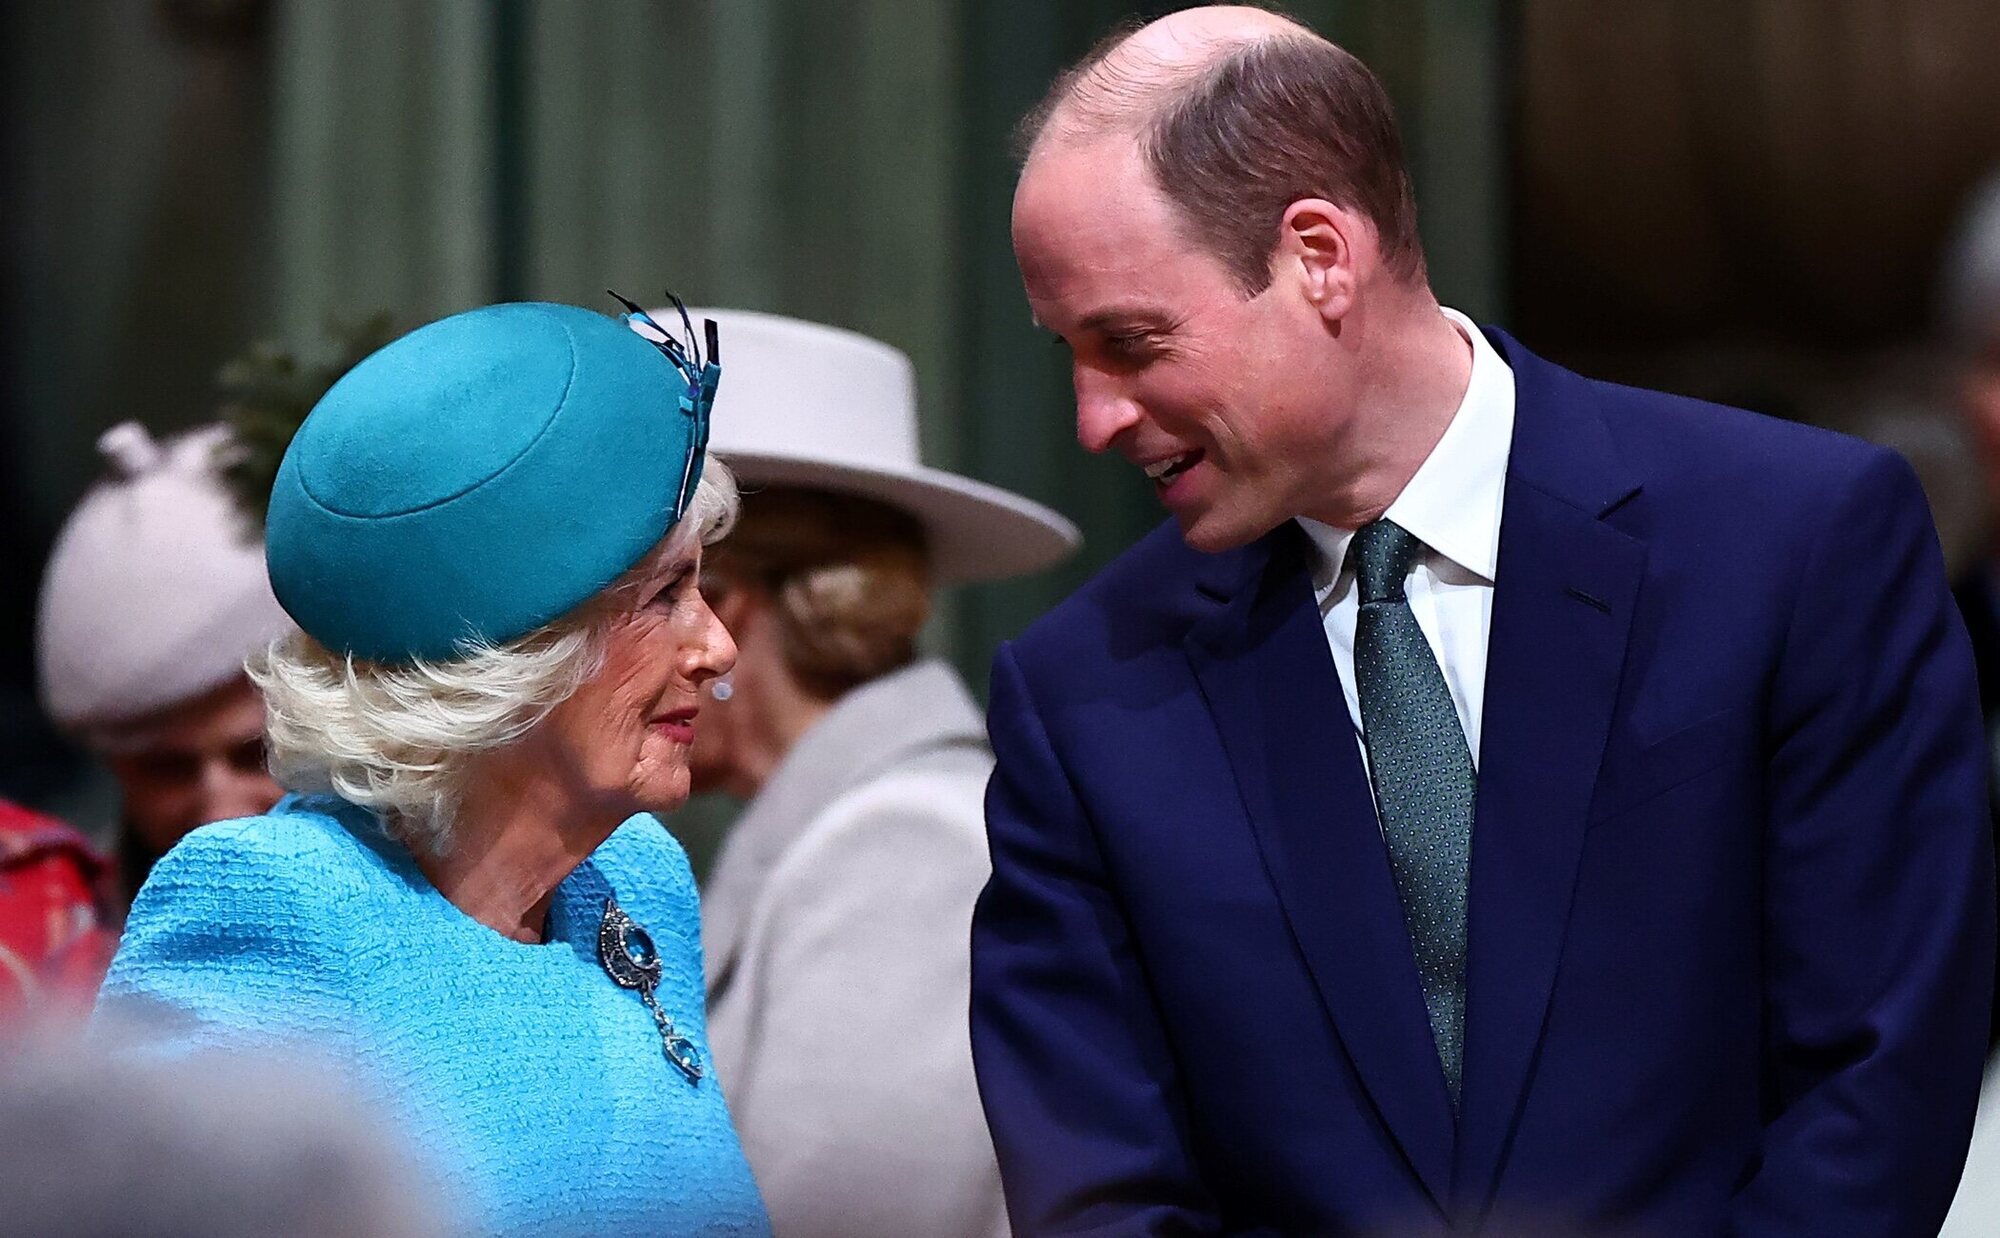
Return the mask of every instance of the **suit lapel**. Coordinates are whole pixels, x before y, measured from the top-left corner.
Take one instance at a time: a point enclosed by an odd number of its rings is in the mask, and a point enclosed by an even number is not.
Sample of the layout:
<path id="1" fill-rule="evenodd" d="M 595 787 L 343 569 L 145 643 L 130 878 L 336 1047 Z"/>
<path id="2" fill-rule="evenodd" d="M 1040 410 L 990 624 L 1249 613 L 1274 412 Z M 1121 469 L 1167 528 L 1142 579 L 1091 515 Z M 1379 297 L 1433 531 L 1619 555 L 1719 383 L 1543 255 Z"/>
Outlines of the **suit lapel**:
<path id="1" fill-rule="evenodd" d="M 1222 739 L 1266 869 L 1307 966 L 1367 1093 L 1434 1201 L 1442 1208 L 1449 1194 L 1453 1122 L 1422 999 L 1421 987 L 1362 764 L 1310 582 L 1305 536 L 1288 523 L 1243 555 L 1217 559 L 1203 590 L 1227 601 L 1188 635 L 1186 652 Z"/>
<path id="2" fill-rule="evenodd" d="M 1604 520 L 1636 492 L 1637 484 L 1622 473 L 1606 427 L 1593 411 L 1585 382 L 1535 358 L 1503 335 L 1496 337 L 1516 376 L 1517 414 L 1502 521 L 1489 649 L 1481 760 L 1473 830 L 1468 968 L 1467 1057 L 1455 1162 L 1458 1203 L 1481 1207 L 1491 1198 L 1530 1079 L 1569 922 L 1587 818 L 1624 664 L 1628 633 L 1644 570 L 1646 546 Z"/>
<path id="3" fill-rule="evenodd" d="M 1569 924 L 1587 816 L 1621 680 L 1629 631 L 1645 569 L 1646 545 L 1609 521 L 1639 491 L 1638 478 L 1623 466 L 1588 382 L 1540 360 L 1502 333 L 1488 332 L 1516 375 L 1516 421 L 1503 509 L 1472 845 L 1465 1086 L 1455 1130 L 1422 999 L 1421 988 L 1366 779 L 1311 588 L 1305 537 L 1289 523 L 1242 553 L 1210 559 L 1199 588 L 1222 604 L 1189 631 L 1186 653 L 1219 731 L 1267 872 L 1314 982 L 1371 1101 L 1433 1199 L 1459 1217 L 1477 1216 L 1493 1195 L 1531 1077 Z"/>

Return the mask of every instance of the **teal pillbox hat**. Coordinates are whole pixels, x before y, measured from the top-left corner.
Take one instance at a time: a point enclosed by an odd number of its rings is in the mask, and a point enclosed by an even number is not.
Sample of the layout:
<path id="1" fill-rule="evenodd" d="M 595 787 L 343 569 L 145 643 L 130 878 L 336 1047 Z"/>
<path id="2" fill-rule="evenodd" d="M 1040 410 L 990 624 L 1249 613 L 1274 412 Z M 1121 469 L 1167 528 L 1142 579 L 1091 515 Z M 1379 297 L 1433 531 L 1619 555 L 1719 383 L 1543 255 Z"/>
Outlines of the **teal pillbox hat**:
<path id="1" fill-rule="evenodd" d="M 267 515 L 266 552 L 273 591 L 303 631 L 331 650 L 381 662 L 452 658 L 477 641 L 498 644 L 524 635 L 575 609 L 639 561 L 672 527 L 690 455 L 702 450 L 688 382 L 674 362 L 620 319 L 557 303 L 517 303 L 480 308 L 424 326 L 367 357 L 328 390 L 296 433 L 281 463 Z"/>

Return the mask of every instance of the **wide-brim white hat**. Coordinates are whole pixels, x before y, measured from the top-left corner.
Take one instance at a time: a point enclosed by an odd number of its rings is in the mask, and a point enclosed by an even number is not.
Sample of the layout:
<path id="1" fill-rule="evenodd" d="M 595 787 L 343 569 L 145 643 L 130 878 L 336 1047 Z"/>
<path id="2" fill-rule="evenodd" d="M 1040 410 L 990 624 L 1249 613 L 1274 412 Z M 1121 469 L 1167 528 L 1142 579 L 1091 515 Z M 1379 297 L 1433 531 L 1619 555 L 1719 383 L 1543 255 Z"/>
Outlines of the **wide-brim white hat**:
<path id="1" fill-rule="evenodd" d="M 1036 571 L 1062 560 L 1082 543 L 1077 527 L 1056 511 L 1002 488 L 921 463 L 914 368 L 907 355 L 889 345 L 851 331 L 776 315 L 738 310 L 690 309 L 690 317 L 714 319 L 718 327 L 722 375 L 711 420 L 710 453 L 730 466 L 746 490 L 775 485 L 810 487 L 858 495 L 895 506 L 918 518 L 927 532 L 933 575 L 939 585 L 994 580 Z M 660 326 L 679 330 L 679 312 L 669 309 L 650 312 Z"/>

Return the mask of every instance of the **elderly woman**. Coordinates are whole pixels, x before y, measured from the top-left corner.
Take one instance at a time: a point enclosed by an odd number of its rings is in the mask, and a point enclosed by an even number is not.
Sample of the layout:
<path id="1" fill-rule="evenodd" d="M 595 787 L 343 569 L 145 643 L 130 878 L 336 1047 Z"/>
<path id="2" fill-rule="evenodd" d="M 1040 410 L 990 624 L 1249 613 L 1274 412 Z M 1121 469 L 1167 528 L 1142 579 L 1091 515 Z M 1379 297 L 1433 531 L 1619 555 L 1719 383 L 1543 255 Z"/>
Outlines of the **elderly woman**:
<path id="1" fill-rule="evenodd" d="M 917 640 L 938 585 L 1000 578 L 1044 567 L 1075 548 L 1076 530 L 1056 513 L 1005 491 L 919 463 L 912 366 L 896 349 L 848 332 L 774 316 L 719 312 L 732 356 L 715 448 L 748 490 L 740 523 L 705 571 L 705 588 L 740 644 L 738 667 L 705 715 L 694 758 L 697 787 L 726 789 L 750 801 L 722 850 L 707 890 L 711 1026 L 717 1059 L 777 1232 L 791 1237 L 966 1238 L 1007 1232 L 997 1171 L 972 1072 L 967 1019 L 970 915 L 988 872 L 981 799 L 991 763 L 979 710 L 947 665 L 918 657 Z"/>
<path id="2" fill-rule="evenodd" d="M 275 593 L 299 627 L 251 668 L 267 706 L 272 767 L 294 792 L 267 814 L 198 829 L 161 860 L 137 900 L 99 1005 L 99 1020 L 151 1019 L 171 1049 L 285 1038 L 330 1051 L 397 1106 L 476 1233 L 764 1234 L 768 1226 L 711 1066 L 703 1017 L 697 898 L 683 853 L 652 816 L 684 802 L 702 686 L 731 667 L 736 649 L 696 588 L 704 548 L 733 518 L 734 486 L 721 468 L 702 469 L 708 409 L 720 371 L 695 341 L 651 344 L 620 321 L 568 306 L 515 303 L 473 311 L 421 328 L 363 361 L 324 396 L 288 447 L 271 499 L 265 544 Z"/>

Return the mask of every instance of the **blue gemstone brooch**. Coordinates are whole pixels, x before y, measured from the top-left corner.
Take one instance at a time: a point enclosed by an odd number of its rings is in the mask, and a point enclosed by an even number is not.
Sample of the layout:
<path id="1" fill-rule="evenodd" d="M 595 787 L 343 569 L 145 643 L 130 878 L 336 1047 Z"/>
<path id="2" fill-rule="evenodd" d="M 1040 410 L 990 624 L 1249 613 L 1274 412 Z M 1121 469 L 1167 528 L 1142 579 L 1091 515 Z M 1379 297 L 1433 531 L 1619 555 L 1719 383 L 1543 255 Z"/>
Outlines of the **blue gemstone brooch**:
<path id="1" fill-rule="evenodd" d="M 696 1046 L 692 1040 L 678 1031 L 655 997 L 662 973 L 661 959 L 650 936 L 619 907 L 614 899 L 607 898 L 598 938 L 599 961 L 617 985 L 637 991 L 653 1017 L 662 1038 L 664 1055 L 692 1083 L 699 1083 L 705 1073 Z"/>

